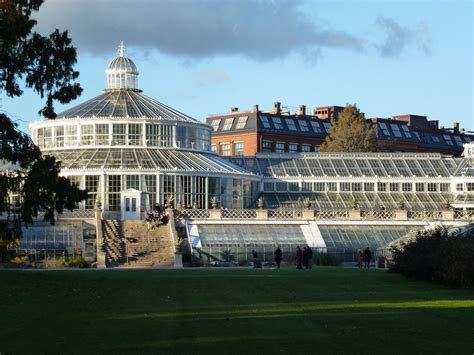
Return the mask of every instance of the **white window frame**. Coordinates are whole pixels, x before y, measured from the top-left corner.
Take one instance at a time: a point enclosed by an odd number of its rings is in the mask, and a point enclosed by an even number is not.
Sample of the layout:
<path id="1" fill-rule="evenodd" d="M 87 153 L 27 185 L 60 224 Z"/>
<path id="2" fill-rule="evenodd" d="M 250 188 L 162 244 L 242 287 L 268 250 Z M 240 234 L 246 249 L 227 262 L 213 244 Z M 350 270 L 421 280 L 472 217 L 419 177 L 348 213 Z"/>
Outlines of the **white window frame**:
<path id="1" fill-rule="evenodd" d="M 224 122 L 224 124 L 222 130 L 222 131 L 226 131 L 230 130 L 234 121 L 234 117 L 230 117 L 232 118 L 226 118 Z"/>
<path id="2" fill-rule="evenodd" d="M 220 150 L 221 156 L 231 156 L 231 144 L 229 143 L 220 143 Z M 224 148 L 224 146 L 228 147 L 228 154 L 224 154 L 223 146 Z"/>
<path id="3" fill-rule="evenodd" d="M 236 142 L 232 143 L 234 144 L 234 156 L 243 156 L 244 150 L 244 142 Z M 238 145 L 241 146 L 241 150 L 239 149 L 240 154 L 238 154 L 237 147 Z"/>
<path id="4" fill-rule="evenodd" d="M 217 120 L 213 120 L 211 123 L 211 127 L 212 126 L 214 131 L 217 131 L 219 127 L 221 120 L 222 119 L 215 119 Z"/>
<path id="5" fill-rule="evenodd" d="M 248 118 L 248 116 L 241 116 L 243 117 L 239 117 L 238 120 L 236 127 L 236 129 L 241 129 L 245 128 L 246 123 Z"/>

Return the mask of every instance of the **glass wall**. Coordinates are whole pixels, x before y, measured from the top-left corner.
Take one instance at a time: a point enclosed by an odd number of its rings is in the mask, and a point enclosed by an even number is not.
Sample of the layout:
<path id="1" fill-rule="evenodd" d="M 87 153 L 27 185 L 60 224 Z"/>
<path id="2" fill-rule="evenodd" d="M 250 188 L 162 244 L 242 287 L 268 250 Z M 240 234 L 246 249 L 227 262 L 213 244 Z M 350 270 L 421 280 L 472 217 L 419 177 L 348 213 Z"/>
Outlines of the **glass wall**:
<path id="1" fill-rule="evenodd" d="M 147 202 L 148 206 L 146 206 L 146 209 L 149 209 L 153 208 L 157 201 L 156 197 L 157 195 L 157 179 L 156 175 L 145 175 L 143 176 L 142 177 L 142 191 L 147 192 Z"/>
<path id="2" fill-rule="evenodd" d="M 88 125 L 81 125 L 81 145 L 94 145 L 94 125 L 90 124 L 86 124 Z"/>
<path id="3" fill-rule="evenodd" d="M 93 209 L 95 205 L 96 198 L 99 191 L 99 181 L 100 177 L 97 175 L 86 175 L 85 178 L 85 188 L 88 192 L 88 197 L 85 202 L 85 208 L 88 209 Z"/>
<path id="4" fill-rule="evenodd" d="M 96 145 L 109 145 L 109 124 L 96 124 Z"/>
<path id="5" fill-rule="evenodd" d="M 107 190 L 106 188 L 107 193 L 108 209 L 110 211 L 120 211 L 121 205 L 121 200 L 120 202 L 121 197 L 120 192 L 121 194 L 121 175 L 108 175 L 107 178 Z"/>
<path id="6" fill-rule="evenodd" d="M 40 148 L 65 147 L 77 146 L 78 142 L 82 146 L 96 146 L 115 145 L 141 146 L 143 145 L 155 147 L 172 147 L 210 151 L 210 131 L 203 128 L 188 126 L 146 123 L 144 128 L 142 123 L 99 123 L 97 124 L 81 124 L 78 130 L 79 125 L 70 125 L 50 127 L 44 127 L 32 130 L 32 135 L 36 143 Z"/>

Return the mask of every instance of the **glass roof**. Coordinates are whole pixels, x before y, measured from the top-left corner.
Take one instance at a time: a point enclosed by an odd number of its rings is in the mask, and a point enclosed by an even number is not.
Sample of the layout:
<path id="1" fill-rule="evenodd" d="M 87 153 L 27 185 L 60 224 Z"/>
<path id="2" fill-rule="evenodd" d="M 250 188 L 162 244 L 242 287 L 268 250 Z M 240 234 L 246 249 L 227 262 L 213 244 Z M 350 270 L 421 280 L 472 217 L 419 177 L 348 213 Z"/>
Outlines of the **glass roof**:
<path id="1" fill-rule="evenodd" d="M 218 247 L 236 248 L 245 247 L 274 247 L 279 244 L 284 249 L 289 247 L 293 248 L 297 245 L 304 245 L 308 244 L 300 225 L 232 225 L 232 229 L 227 225 L 220 225 L 199 225 L 198 227 L 200 240 L 203 248 Z M 348 225 L 318 225 L 319 230 L 328 250 L 334 251 L 339 250 L 344 250 L 351 251 L 359 249 L 365 249 L 368 245 L 373 250 L 383 247 L 396 240 L 406 235 L 411 230 L 416 230 L 423 227 L 417 226 L 394 226 L 358 225 L 354 226 Z M 239 249 L 232 249 L 235 251 Z"/>
<path id="2" fill-rule="evenodd" d="M 73 118 L 109 117 L 151 118 L 168 121 L 174 121 L 203 124 L 193 118 L 155 100 L 137 91 L 133 90 L 121 89 L 123 90 L 109 90 L 104 93 L 59 114 L 57 118 Z"/>
<path id="3" fill-rule="evenodd" d="M 180 172 L 178 171 L 194 172 L 204 172 L 207 174 L 217 173 L 234 174 L 241 174 L 248 175 L 249 173 L 242 168 L 236 165 L 222 159 L 212 154 L 200 153 L 167 149 L 162 149 L 118 148 L 102 148 L 98 149 L 59 150 L 50 153 L 62 162 L 62 169 L 85 169 L 89 170 L 100 169 L 153 170 Z"/>
<path id="4" fill-rule="evenodd" d="M 443 209 L 445 199 L 453 200 L 452 195 L 448 193 L 430 193 L 426 192 L 422 193 L 378 192 L 291 192 L 280 192 L 274 193 L 264 192 L 265 207 L 270 208 L 294 208 L 301 209 L 305 207 L 303 201 L 307 198 L 310 200 L 312 208 L 317 210 L 348 209 L 352 209 L 352 202 L 355 198 L 361 210 L 366 210 L 379 209 L 383 207 L 390 210 L 397 209 L 402 201 L 406 209 L 413 210 L 424 210 L 428 209 L 439 210 Z"/>
<path id="5" fill-rule="evenodd" d="M 384 153 L 326 153 L 290 154 L 266 153 L 257 155 L 257 157 L 236 157 L 229 160 L 256 174 L 271 177 L 346 177 L 376 177 L 451 177 L 461 166 L 466 168 L 466 173 L 474 174 L 472 163 L 468 159 L 449 157 L 438 154 L 425 154 L 403 153 L 398 154 Z"/>
<path id="6" fill-rule="evenodd" d="M 328 249 L 364 249 L 368 246 L 373 250 L 383 247 L 396 240 L 404 236 L 411 230 L 422 228 L 415 226 L 389 226 L 385 225 L 381 226 L 370 225 L 364 226 L 349 226 L 341 225 L 337 226 L 331 225 L 319 225 L 319 229 Z"/>
<path id="7" fill-rule="evenodd" d="M 200 239 L 203 247 L 213 247 L 217 246 L 230 247 L 239 247 L 265 245 L 269 246 L 282 245 L 303 245 L 307 244 L 302 230 L 300 225 L 234 225 L 231 226 L 227 225 L 218 224 L 214 225 L 198 225 Z"/>

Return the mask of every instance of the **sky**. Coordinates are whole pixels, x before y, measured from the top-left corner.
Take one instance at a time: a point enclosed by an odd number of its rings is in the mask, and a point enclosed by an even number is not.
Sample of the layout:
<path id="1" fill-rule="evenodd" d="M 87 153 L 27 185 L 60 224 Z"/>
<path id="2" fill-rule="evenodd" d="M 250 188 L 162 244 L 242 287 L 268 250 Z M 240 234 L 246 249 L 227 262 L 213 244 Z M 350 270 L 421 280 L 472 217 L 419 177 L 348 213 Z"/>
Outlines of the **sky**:
<path id="1" fill-rule="evenodd" d="M 122 40 L 126 48 L 126 55 L 134 61 L 139 71 L 139 87 L 145 94 L 203 122 L 209 114 L 228 113 L 233 106 L 250 110 L 257 103 L 262 110 L 271 110 L 276 100 L 291 111 L 304 104 L 308 111 L 319 106 L 355 104 L 369 117 L 387 117 L 403 114 L 419 114 L 440 122 L 440 126 L 451 127 L 455 120 L 468 131 L 474 131 L 473 70 L 473 1 L 390 1 L 244 0 L 47 0 L 35 16 L 38 22 L 35 30 L 42 34 L 49 34 L 55 29 L 68 30 L 78 54 L 76 69 L 80 71 L 79 81 L 84 90 L 80 98 L 66 105 L 55 104 L 57 113 L 100 94 L 105 87 L 105 70 L 112 59 L 118 55 L 118 46 Z M 7 111 L 27 133 L 29 123 L 40 119 L 38 112 L 45 102 L 34 93 L 26 91 L 22 97 L 11 99 L 0 93 L 0 110 Z"/>

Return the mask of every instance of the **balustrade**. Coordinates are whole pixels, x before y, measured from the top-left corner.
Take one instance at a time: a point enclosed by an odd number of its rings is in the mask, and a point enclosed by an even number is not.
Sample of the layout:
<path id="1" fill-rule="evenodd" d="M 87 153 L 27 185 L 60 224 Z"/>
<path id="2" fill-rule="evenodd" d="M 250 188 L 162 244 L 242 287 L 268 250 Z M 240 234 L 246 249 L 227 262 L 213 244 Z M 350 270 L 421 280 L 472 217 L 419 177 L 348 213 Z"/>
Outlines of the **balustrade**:
<path id="1" fill-rule="evenodd" d="M 461 220 L 470 220 L 474 219 L 474 210 L 455 210 L 454 213 L 454 219 Z"/>
<path id="2" fill-rule="evenodd" d="M 314 219 L 319 220 L 421 220 L 452 220 L 453 217 L 448 218 L 443 211 L 437 210 L 406 210 L 402 211 L 388 210 L 357 210 L 355 214 L 354 211 L 342 209 L 340 210 L 316 210 L 282 209 L 265 210 L 243 209 L 209 210 L 191 209 L 189 210 L 180 210 L 180 217 L 186 219 L 225 219 L 246 220 L 250 219 L 293 220 L 299 220 L 303 219 L 310 220 Z M 457 210 L 452 212 L 454 213 L 454 219 L 461 220 L 472 220 L 474 217 L 474 211 L 470 210 Z"/>

